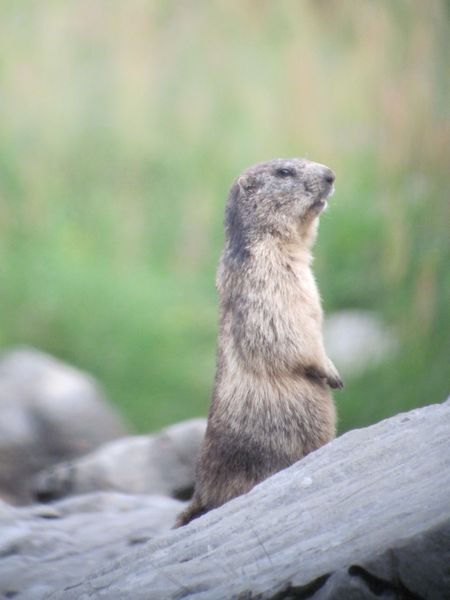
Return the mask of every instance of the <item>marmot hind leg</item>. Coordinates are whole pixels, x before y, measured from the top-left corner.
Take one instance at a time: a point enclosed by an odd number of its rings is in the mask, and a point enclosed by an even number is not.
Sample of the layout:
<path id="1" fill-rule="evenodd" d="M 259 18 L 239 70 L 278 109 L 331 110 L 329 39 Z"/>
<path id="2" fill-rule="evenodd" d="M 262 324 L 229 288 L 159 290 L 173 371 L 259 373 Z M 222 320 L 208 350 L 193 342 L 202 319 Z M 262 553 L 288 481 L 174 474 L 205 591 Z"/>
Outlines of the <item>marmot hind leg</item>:
<path id="1" fill-rule="evenodd" d="M 186 525 L 191 521 L 197 518 L 206 513 L 208 509 L 200 505 L 194 496 L 194 498 L 186 509 L 186 510 L 178 515 L 174 528 L 177 528 Z"/>

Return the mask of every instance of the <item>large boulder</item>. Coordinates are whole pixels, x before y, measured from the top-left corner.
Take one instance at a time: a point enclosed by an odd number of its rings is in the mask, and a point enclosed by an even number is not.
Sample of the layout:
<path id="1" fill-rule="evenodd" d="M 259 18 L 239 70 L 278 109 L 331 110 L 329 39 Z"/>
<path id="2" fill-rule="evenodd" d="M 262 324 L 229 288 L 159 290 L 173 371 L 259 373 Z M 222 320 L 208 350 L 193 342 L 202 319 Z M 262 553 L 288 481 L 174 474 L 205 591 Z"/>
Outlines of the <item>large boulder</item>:
<path id="1" fill-rule="evenodd" d="M 33 493 L 39 501 L 50 501 L 70 495 L 98 491 L 114 491 L 132 494 L 160 494 L 183 499 L 189 498 L 193 491 L 196 458 L 206 429 L 206 419 L 192 419 L 171 426 L 154 435 L 142 436 L 130 436 L 106 444 L 91 453 L 76 460 L 61 463 L 47 469 L 36 475 L 33 482 Z"/>
<path id="2" fill-rule="evenodd" d="M 70 498 L 51 505 L 41 505 L 17 508 L 0 502 L 0 598 L 28 598 L 34 600 L 46 599 L 56 590 L 70 586 L 114 559 L 118 559 L 127 554 L 127 550 L 141 545 L 172 526 L 177 514 L 182 508 L 182 502 L 160 496 L 134 496 L 111 493 L 93 493 Z M 61 591 L 58 598 L 63 598 L 66 593 Z"/>
<path id="3" fill-rule="evenodd" d="M 351 431 L 255 487 L 251 492 L 234 500 L 179 529 L 167 532 L 182 503 L 166 498 L 170 504 L 141 504 L 141 510 L 130 508 L 124 527 L 118 510 L 95 509 L 98 497 L 86 500 L 91 516 L 77 521 L 77 514 L 66 513 L 61 502 L 38 509 L 7 509 L 0 532 L 0 595 L 21 600 L 86 600 L 91 598 L 147 600 L 190 598 L 201 600 L 231 598 L 341 600 L 411 598 L 444 599 L 450 597 L 450 402 L 405 413 L 365 429 Z M 36 510 L 50 511 L 45 519 L 36 514 Z M 123 545 L 116 537 L 116 529 L 125 538 Z M 139 531 L 149 525 L 151 529 L 139 538 Z M 77 502 L 76 497 L 62 502 Z"/>
<path id="4" fill-rule="evenodd" d="M 114 409 L 106 402 L 102 393 L 95 381 L 87 375 L 43 353 L 30 349 L 20 349 L 0 356 L 0 496 L 14 503 L 26 503 L 31 500 L 30 481 L 33 474 L 54 463 L 83 455 L 104 443 L 127 434 L 128 429 Z"/>

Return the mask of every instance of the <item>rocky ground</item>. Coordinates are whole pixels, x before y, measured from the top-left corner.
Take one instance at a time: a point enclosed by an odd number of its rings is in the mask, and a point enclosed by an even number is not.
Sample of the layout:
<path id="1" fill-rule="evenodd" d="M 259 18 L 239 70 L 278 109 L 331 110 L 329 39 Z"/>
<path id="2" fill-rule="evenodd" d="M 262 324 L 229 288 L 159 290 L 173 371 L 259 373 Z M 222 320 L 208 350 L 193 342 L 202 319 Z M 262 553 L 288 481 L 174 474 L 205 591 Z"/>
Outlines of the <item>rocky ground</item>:
<path id="1" fill-rule="evenodd" d="M 107 415 L 109 408 L 92 380 L 41 354 L 27 378 L 20 367 L 22 386 L 29 385 L 25 403 L 13 403 L 11 365 L 17 370 L 22 357 L 31 369 L 32 353 L 9 356 L 0 363 L 0 493 L 4 500 L 0 502 L 0 599 L 15 598 L 22 600 L 107 598 L 118 599 L 241 598 L 384 599 L 450 599 L 450 401 L 401 414 L 370 427 L 349 432 L 235 500 L 180 529 L 172 530 L 174 520 L 192 489 L 194 462 L 206 423 L 201 419 L 179 423 L 153 436 L 131 436 L 117 414 Z M 79 406 L 89 414 L 99 411 L 107 426 L 84 434 L 82 451 L 57 431 L 65 426 L 61 406 L 67 405 L 73 421 L 78 388 L 87 392 Z M 50 403 L 59 403 L 59 419 L 55 419 Z M 20 485 L 7 487 L 14 475 L 20 479 Z M 43 505 L 32 499 L 52 501 Z M 6 416 L 14 424 L 8 430 Z"/>

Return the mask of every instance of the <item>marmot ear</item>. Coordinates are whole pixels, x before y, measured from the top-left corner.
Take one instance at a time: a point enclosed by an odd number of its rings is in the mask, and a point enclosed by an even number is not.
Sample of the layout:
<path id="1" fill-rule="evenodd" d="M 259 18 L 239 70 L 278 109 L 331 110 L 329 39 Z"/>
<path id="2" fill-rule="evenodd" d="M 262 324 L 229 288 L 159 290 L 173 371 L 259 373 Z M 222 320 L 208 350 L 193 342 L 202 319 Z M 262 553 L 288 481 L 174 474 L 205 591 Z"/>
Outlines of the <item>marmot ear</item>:
<path id="1" fill-rule="evenodd" d="M 244 193 L 253 191 L 257 186 L 256 178 L 250 175 L 241 175 L 237 180 L 238 185 Z"/>
<path id="2" fill-rule="evenodd" d="M 239 182 L 239 180 L 236 180 L 233 184 L 230 190 L 229 195 L 229 199 L 232 204 L 238 202 L 241 197 L 245 196 L 245 193 Z"/>

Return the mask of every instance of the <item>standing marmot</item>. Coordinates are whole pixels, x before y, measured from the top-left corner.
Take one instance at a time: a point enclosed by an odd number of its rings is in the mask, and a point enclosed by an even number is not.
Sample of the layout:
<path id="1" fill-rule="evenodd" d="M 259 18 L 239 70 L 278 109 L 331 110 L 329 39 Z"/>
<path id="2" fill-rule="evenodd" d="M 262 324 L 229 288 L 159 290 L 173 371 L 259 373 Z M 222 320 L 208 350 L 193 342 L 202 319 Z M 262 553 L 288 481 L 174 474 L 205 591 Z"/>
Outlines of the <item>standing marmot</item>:
<path id="1" fill-rule="evenodd" d="M 217 285 L 220 297 L 220 325 L 215 383 L 206 432 L 197 467 L 195 492 L 190 505 L 178 518 L 177 525 L 182 525 L 237 496 L 247 492 L 256 484 L 333 439 L 335 432 L 335 409 L 329 387 L 340 388 L 342 384 L 339 374 L 324 350 L 321 330 L 322 312 L 319 295 L 310 266 L 312 258 L 310 251 L 316 237 L 319 217 L 333 188 L 335 174 L 326 166 L 302 159 L 277 159 L 255 165 L 243 173 L 232 186 L 226 210 L 226 241 L 217 276 Z"/>

